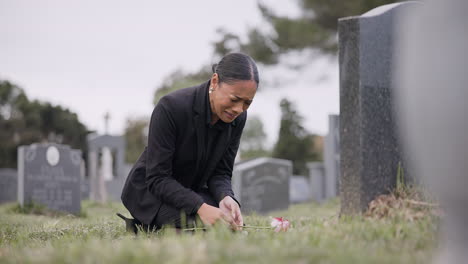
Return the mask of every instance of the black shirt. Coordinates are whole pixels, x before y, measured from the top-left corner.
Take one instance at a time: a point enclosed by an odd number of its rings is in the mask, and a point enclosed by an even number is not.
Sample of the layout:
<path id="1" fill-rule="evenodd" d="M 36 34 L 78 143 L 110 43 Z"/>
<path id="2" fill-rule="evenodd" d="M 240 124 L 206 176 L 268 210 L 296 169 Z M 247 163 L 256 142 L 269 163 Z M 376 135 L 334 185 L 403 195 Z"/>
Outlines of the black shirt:
<path id="1" fill-rule="evenodd" d="M 205 147 L 202 156 L 203 154 L 202 160 L 202 164 L 200 172 L 197 176 L 196 183 L 203 178 L 203 173 L 205 170 L 209 159 L 213 154 L 215 148 L 214 143 L 218 141 L 219 136 L 223 130 L 227 129 L 228 124 L 219 119 L 216 123 L 212 125 L 211 122 L 212 115 L 211 106 L 208 93 L 207 92 L 205 97 L 206 103 L 205 112 L 206 110 L 206 116 L 205 121 L 206 125 L 205 142 Z"/>

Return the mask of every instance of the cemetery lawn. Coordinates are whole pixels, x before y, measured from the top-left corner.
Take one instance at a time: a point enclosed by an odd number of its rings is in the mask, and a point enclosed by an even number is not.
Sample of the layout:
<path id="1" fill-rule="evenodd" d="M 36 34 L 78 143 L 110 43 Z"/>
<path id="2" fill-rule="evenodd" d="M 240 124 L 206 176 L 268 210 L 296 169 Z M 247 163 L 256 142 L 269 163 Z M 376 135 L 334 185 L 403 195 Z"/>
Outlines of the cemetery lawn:
<path id="1" fill-rule="evenodd" d="M 158 233 L 134 235 L 126 232 L 123 221 L 114 214 L 118 212 L 130 216 L 120 203 L 99 204 L 86 201 L 82 203 L 82 217 L 68 215 L 54 216 L 23 214 L 13 211 L 14 204 L 0 205 L 0 263 L 270 263 L 428 263 L 432 257 L 436 246 L 436 231 L 438 227 L 438 220 L 430 216 L 411 221 L 398 217 L 379 219 L 368 218 L 361 216 L 338 219 L 339 202 L 335 200 L 321 205 L 310 203 L 290 206 L 288 210 L 269 214 L 265 216 L 255 215 L 244 216 L 246 225 L 257 226 L 268 226 L 271 220 L 270 216 L 283 216 L 292 222 L 292 228 L 286 232 L 276 233 L 271 230 L 255 230 L 249 229 L 247 234 L 239 232 L 234 233 L 223 227 L 215 227 L 205 232 L 176 234 L 171 228 Z"/>

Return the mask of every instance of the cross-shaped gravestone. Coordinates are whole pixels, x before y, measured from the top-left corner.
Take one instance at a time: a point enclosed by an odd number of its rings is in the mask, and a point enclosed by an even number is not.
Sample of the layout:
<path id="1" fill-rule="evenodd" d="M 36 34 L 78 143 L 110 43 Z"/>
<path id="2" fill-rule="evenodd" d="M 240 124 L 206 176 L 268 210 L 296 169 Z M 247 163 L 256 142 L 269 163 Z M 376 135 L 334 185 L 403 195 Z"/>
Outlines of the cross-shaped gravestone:
<path id="1" fill-rule="evenodd" d="M 109 132 L 109 121 L 111 117 L 109 113 L 110 112 L 106 112 L 104 116 L 105 125 L 105 129 L 104 133 L 106 136 Z"/>

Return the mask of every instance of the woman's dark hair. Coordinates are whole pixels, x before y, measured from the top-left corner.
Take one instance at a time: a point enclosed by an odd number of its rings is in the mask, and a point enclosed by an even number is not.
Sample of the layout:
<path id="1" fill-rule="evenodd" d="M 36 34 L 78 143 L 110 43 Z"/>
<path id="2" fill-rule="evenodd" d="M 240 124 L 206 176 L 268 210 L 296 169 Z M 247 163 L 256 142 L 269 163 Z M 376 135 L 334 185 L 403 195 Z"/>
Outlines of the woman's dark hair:
<path id="1" fill-rule="evenodd" d="M 259 77 L 257 67 L 255 62 L 250 56 L 240 53 L 231 53 L 224 56 L 219 63 L 212 66 L 213 73 L 217 73 L 218 75 L 219 82 L 232 83 L 241 80 L 254 80 L 258 88 L 259 81 Z"/>

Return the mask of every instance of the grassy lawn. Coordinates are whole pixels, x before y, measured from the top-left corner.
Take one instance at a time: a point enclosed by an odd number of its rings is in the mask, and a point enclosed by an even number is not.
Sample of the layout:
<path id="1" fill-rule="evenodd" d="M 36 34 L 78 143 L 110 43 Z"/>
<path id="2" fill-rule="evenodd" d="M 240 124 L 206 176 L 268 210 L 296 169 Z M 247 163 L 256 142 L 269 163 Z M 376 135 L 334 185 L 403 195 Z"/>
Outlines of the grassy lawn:
<path id="1" fill-rule="evenodd" d="M 234 233 L 223 227 L 216 227 L 204 232 L 176 234 L 171 228 L 157 233 L 136 236 L 125 232 L 124 222 L 114 214 L 118 212 L 129 215 L 120 203 L 111 203 L 103 205 L 89 202 L 82 202 L 83 212 L 81 218 L 68 215 L 54 216 L 23 214 L 13 211 L 15 204 L 0 205 L 0 263 L 425 263 L 431 259 L 436 243 L 437 220 L 429 216 L 410 221 L 400 217 L 377 219 L 366 217 L 356 217 L 338 218 L 339 203 L 335 200 L 321 205 L 310 203 L 290 206 L 288 210 L 264 215 L 249 215 L 244 217 L 246 225 L 259 226 L 268 226 L 272 216 L 282 216 L 291 221 L 292 228 L 286 232 L 276 233 L 270 230 L 258 230 L 248 229 L 248 233 L 242 232 Z"/>

